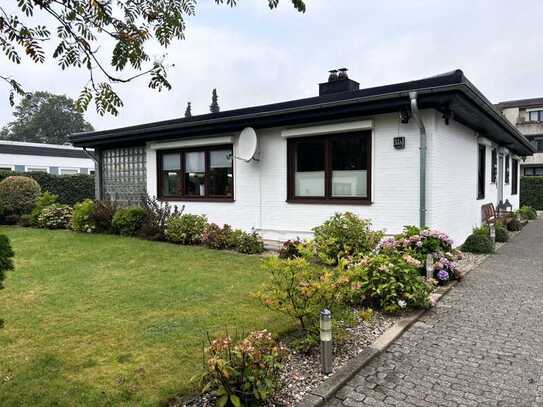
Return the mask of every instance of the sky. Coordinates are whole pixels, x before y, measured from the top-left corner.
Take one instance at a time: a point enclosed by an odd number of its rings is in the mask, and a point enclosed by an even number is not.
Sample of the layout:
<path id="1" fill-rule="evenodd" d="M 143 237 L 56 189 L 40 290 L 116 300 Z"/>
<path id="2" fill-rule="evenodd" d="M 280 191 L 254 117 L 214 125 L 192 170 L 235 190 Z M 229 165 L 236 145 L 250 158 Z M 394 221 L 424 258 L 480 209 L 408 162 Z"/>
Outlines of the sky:
<path id="1" fill-rule="evenodd" d="M 85 117 L 98 130 L 182 117 L 188 101 L 192 103 L 192 115 L 209 112 L 212 88 L 217 88 L 221 110 L 271 103 L 317 95 L 319 82 L 326 81 L 329 69 L 347 67 L 351 78 L 359 82 L 361 88 L 411 80 L 459 69 L 493 102 L 543 96 L 543 23 L 543 3 L 539 0 L 526 1 L 496 0 L 408 0 L 306 0 L 306 14 L 298 13 L 288 0 L 281 0 L 279 9 L 269 10 L 266 0 L 238 0 L 238 7 L 217 6 L 213 0 L 201 0 L 197 7 L 197 15 L 187 18 L 186 39 L 178 41 L 164 51 L 152 45 L 149 54 L 159 58 L 165 51 L 167 63 L 173 65 L 168 71 L 173 90 L 160 93 L 149 88 L 145 78 L 123 85 L 113 85 L 125 102 L 119 116 L 98 116 L 91 105 Z M 35 65 L 27 59 L 20 65 L 14 66 L 3 55 L 0 60 L 0 73 L 15 76 L 28 91 L 44 90 L 76 98 L 88 79 L 86 70 L 61 70 L 51 57 L 42 65 Z M 7 101 L 8 88 L 0 84 L 0 127 L 12 119 L 12 111 Z M 111 44 L 100 45 L 104 60 L 109 61 Z M 39 21 L 48 21 L 37 13 Z"/>

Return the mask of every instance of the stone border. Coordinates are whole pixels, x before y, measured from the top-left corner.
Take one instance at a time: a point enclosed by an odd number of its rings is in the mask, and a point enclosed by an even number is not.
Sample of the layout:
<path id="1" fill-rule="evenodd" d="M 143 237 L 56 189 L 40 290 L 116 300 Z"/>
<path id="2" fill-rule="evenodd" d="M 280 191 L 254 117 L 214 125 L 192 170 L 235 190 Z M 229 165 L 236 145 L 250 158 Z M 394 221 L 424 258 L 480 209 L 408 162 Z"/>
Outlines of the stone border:
<path id="1" fill-rule="evenodd" d="M 330 379 L 324 382 L 316 388 L 309 391 L 301 402 L 295 404 L 300 407 L 319 407 L 334 397 L 337 392 L 348 382 L 366 365 L 373 359 L 381 354 L 412 325 L 420 319 L 428 310 L 422 309 L 400 318 L 393 326 L 388 329 L 379 337 L 365 350 L 358 355 L 345 365 L 336 371 Z M 439 287 L 431 295 L 431 300 L 433 307 L 460 281 L 456 280 L 445 286 Z M 464 273 L 467 274 L 476 267 L 472 267 Z"/>

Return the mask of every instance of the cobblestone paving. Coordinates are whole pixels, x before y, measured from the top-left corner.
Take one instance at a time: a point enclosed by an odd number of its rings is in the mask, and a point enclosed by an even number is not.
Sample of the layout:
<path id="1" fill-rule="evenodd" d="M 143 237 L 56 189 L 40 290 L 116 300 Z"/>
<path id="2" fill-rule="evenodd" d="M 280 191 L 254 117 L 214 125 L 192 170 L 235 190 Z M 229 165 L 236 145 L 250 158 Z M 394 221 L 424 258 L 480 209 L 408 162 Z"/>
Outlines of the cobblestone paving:
<path id="1" fill-rule="evenodd" d="M 471 273 L 458 285 L 432 310 L 416 323 L 385 352 L 360 371 L 327 405 L 332 406 L 475 406 L 543 406 L 543 219 L 526 225 L 523 231 Z"/>

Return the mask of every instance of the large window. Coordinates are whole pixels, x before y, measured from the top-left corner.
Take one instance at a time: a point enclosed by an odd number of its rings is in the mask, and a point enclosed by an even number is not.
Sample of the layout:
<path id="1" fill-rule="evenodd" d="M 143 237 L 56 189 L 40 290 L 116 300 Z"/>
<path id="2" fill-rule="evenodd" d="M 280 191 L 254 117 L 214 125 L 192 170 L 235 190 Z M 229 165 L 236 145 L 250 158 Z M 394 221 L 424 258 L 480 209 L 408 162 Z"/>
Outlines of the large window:
<path id="1" fill-rule="evenodd" d="M 158 152 L 158 189 L 160 198 L 167 198 L 189 200 L 233 200 L 233 183 L 232 146 L 223 146 L 184 150 Z"/>
<path id="2" fill-rule="evenodd" d="M 478 150 L 478 168 L 477 191 L 477 199 L 484 199 L 485 195 L 485 188 L 486 168 L 485 170 L 486 164 L 486 147 L 483 145 L 479 145 Z"/>
<path id="3" fill-rule="evenodd" d="M 543 176 L 543 167 L 525 167 L 524 170 L 524 176 Z"/>
<path id="4" fill-rule="evenodd" d="M 292 139 L 288 140 L 288 201 L 293 202 L 318 202 L 369 203 L 371 199 L 370 195 L 371 141 L 371 132 L 358 132 L 346 134 Z"/>
<path id="5" fill-rule="evenodd" d="M 511 190 L 511 194 L 515 196 L 518 192 L 518 160 L 514 159 L 512 161 L 512 175 Z"/>

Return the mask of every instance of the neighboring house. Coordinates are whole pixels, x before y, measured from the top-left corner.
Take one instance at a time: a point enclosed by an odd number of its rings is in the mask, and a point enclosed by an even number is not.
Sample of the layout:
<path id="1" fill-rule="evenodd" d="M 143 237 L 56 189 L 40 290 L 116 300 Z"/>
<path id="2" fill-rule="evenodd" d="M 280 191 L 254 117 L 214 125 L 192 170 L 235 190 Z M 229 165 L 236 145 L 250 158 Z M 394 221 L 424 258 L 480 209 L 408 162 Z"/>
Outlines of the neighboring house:
<path id="1" fill-rule="evenodd" d="M 385 229 L 388 234 L 399 233 L 404 225 L 424 225 L 449 233 L 457 244 L 461 244 L 473 227 L 481 224 L 481 205 L 508 200 L 514 208 L 518 208 L 519 160 L 534 153 L 534 146 L 458 71 L 420 80 L 359 90 L 359 85 L 342 73 L 339 77 L 332 73 L 328 82 L 319 84 L 319 96 L 268 105 L 252 107 L 109 130 L 76 134 L 71 137 L 74 145 L 94 148 L 99 162 L 97 197 L 136 204 L 145 193 L 176 205 L 185 205 L 187 212 L 205 214 L 211 222 L 260 232 L 265 239 L 276 240 L 309 236 L 311 230 L 336 212 L 351 211 L 372 221 L 375 228 Z M 250 159 L 252 148 L 249 126 L 256 131 L 258 143 L 255 159 Z"/>
<path id="2" fill-rule="evenodd" d="M 543 98 L 528 99 L 499 102 L 496 106 L 513 125 L 534 144 L 538 152 L 521 163 L 521 175 L 528 176 L 543 176 Z"/>
<path id="3" fill-rule="evenodd" d="M 80 148 L 64 145 L 33 143 L 9 141 L 0 140 L 0 171 L 4 170 L 22 172 L 44 172 L 57 175 L 94 174 L 95 168 L 95 162 Z"/>

